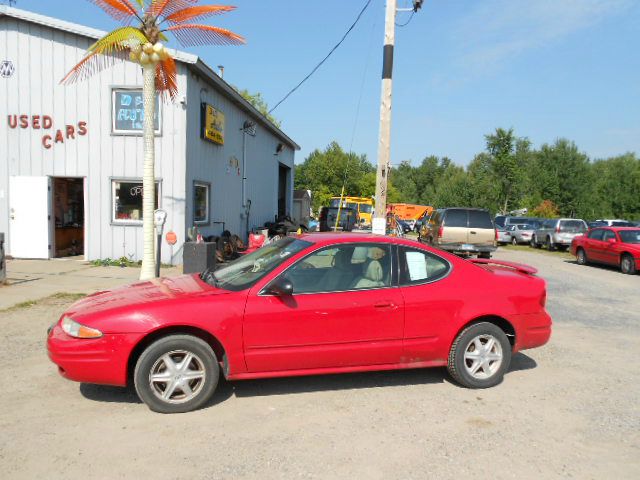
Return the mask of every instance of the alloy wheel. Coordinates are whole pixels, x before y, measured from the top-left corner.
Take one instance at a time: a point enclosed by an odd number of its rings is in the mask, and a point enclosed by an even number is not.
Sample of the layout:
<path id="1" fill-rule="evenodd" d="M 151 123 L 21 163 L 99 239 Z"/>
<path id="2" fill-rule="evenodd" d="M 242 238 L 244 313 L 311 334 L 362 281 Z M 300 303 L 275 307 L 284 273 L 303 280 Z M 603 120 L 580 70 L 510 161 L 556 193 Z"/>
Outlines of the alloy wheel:
<path id="1" fill-rule="evenodd" d="M 471 340 L 465 349 L 464 354 L 464 365 L 467 372 L 475 379 L 487 379 L 494 375 L 500 368 L 503 358 L 502 346 L 496 338 L 488 334 L 485 334 L 477 336 Z"/>
<path id="2" fill-rule="evenodd" d="M 149 384 L 154 395 L 164 402 L 175 404 L 186 403 L 199 394 L 205 384 L 206 378 L 206 373 L 203 361 L 195 353 L 185 350 L 174 350 L 163 355 L 157 359 L 149 373 Z"/>

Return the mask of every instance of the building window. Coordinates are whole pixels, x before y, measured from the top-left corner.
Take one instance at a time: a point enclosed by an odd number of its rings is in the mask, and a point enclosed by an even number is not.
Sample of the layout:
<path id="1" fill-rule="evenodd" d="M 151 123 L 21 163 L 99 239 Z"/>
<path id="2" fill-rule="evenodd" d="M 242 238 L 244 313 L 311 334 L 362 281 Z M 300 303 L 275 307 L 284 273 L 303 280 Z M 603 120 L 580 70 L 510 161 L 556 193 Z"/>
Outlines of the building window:
<path id="1" fill-rule="evenodd" d="M 143 131 L 144 112 L 143 99 L 143 93 L 142 89 L 128 88 L 114 88 L 112 91 L 112 133 L 116 135 L 142 135 Z M 154 122 L 154 128 L 156 136 L 161 134 L 161 103 L 159 100 L 159 95 L 156 95 Z"/>
<path id="2" fill-rule="evenodd" d="M 112 222 L 116 223 L 135 224 L 142 224 L 143 217 L 142 213 L 143 185 L 142 180 L 112 180 L 112 201 L 113 205 L 112 212 Z M 160 182 L 156 181 L 156 195 L 154 209 L 158 208 L 160 196 Z"/>
<path id="3" fill-rule="evenodd" d="M 202 224 L 209 223 L 209 201 L 210 185 L 202 182 L 194 182 L 194 223 Z"/>

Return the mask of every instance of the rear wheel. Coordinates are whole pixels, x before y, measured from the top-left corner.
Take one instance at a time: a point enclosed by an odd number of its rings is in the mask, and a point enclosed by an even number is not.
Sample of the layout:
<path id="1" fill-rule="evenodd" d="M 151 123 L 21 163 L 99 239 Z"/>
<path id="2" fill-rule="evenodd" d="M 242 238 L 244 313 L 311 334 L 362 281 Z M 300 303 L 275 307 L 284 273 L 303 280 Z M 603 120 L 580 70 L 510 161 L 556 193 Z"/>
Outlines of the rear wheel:
<path id="1" fill-rule="evenodd" d="M 491 258 L 491 254 L 487 252 L 485 253 L 480 253 L 478 254 L 478 258 L 485 259 L 489 259 Z"/>
<path id="2" fill-rule="evenodd" d="M 511 358 L 511 346 L 505 333 L 497 326 L 487 322 L 470 325 L 458 335 L 451 348 L 448 360 L 448 370 L 453 379 L 466 388 L 486 388 L 494 386 L 500 383 L 509 366 Z"/>
<path id="3" fill-rule="evenodd" d="M 150 345 L 138 359 L 134 373 L 134 384 L 139 397 L 151 410 L 161 413 L 183 413 L 202 407 L 212 396 L 218 383 L 219 375 L 219 367 L 215 354 L 209 345 L 201 339 L 188 335 L 172 335 L 160 339 Z"/>
<path id="4" fill-rule="evenodd" d="M 547 237 L 545 243 L 545 248 L 549 251 L 554 251 L 555 249 L 555 248 L 552 242 L 551 237 Z"/>
<path id="5" fill-rule="evenodd" d="M 628 254 L 624 254 L 621 258 L 620 264 L 620 268 L 622 273 L 632 275 L 636 273 L 636 267 L 635 262 L 632 256 Z"/>
<path id="6" fill-rule="evenodd" d="M 585 252 L 583 248 L 579 248 L 576 253 L 576 257 L 578 265 L 586 265 L 588 264 L 588 260 Z"/>
<path id="7" fill-rule="evenodd" d="M 513 236 L 512 241 L 511 243 L 515 246 L 518 245 L 518 242 L 515 236 L 514 238 Z"/>

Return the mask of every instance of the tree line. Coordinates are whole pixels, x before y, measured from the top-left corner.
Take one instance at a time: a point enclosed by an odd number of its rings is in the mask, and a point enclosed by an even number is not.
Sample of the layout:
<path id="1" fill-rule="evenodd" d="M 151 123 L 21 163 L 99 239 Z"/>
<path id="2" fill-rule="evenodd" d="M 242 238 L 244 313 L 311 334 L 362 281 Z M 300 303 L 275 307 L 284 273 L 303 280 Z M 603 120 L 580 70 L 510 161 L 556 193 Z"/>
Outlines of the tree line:
<path id="1" fill-rule="evenodd" d="M 564 138 L 535 149 L 527 138 L 517 136 L 512 129 L 497 128 L 494 133 L 485 136 L 485 151 L 478 153 L 465 168 L 446 157 L 427 156 L 415 167 L 407 160 L 393 167 L 389 179 L 388 202 L 417 203 L 437 207 L 461 206 L 485 208 L 494 213 L 502 213 L 527 208 L 530 215 L 544 217 L 573 217 L 591 220 L 598 218 L 621 218 L 640 221 L 640 159 L 633 152 L 605 159 L 591 159 L 579 150 L 575 143 Z M 376 169 L 365 156 L 345 151 L 335 141 L 322 151 L 315 149 L 295 170 L 295 189 L 312 189 L 314 210 L 323 205 L 327 205 L 330 197 L 339 195 L 344 181 L 346 194 L 367 197 L 374 195 Z"/>

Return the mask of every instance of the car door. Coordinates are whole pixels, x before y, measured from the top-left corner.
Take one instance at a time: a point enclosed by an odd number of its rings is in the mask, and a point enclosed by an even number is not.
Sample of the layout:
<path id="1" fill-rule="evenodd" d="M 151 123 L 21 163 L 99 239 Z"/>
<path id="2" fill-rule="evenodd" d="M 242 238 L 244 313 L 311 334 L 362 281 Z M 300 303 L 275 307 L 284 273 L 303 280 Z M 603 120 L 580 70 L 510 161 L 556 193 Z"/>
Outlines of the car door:
<path id="1" fill-rule="evenodd" d="M 618 240 L 614 231 L 607 229 L 604 232 L 602 242 L 602 248 L 600 254 L 602 262 L 611 265 L 617 265 L 619 262 L 618 244 Z M 612 244 L 611 240 L 615 240 Z"/>
<path id="2" fill-rule="evenodd" d="M 402 363 L 416 363 L 427 362 L 438 359 L 443 349 L 442 340 L 454 314 L 460 307 L 460 291 L 452 288 L 447 278 L 452 266 L 448 261 L 441 257 L 421 249 L 406 247 L 399 247 L 399 284 L 405 303 L 405 328 Z"/>
<path id="3" fill-rule="evenodd" d="M 584 246 L 587 257 L 590 261 L 601 262 L 603 256 L 602 251 L 604 247 L 603 241 L 604 229 L 597 228 L 588 232 L 587 236 L 584 240 Z"/>
<path id="4" fill-rule="evenodd" d="M 316 250 L 287 269 L 263 288 L 256 288 L 249 293 L 244 316 L 243 333 L 246 364 L 249 372 L 265 372 L 348 367 L 398 363 L 402 352 L 402 340 L 404 324 L 404 299 L 396 285 L 397 267 L 392 245 L 388 243 L 346 243 Z M 269 286 L 283 279 L 290 281 L 293 287 L 292 295 L 274 295 Z"/>

